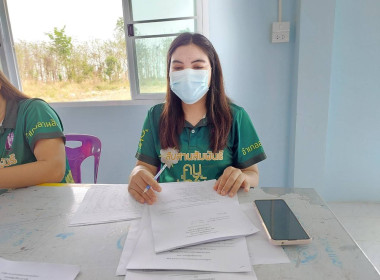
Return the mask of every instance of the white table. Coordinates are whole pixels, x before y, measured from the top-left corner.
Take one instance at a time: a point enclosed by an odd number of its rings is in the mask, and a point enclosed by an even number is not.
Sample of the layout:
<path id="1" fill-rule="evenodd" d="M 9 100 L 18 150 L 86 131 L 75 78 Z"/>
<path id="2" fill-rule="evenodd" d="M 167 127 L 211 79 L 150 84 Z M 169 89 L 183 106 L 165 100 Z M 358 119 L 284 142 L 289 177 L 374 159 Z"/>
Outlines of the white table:
<path id="1" fill-rule="evenodd" d="M 18 260 L 75 264 L 81 265 L 81 271 L 77 279 L 124 279 L 115 275 L 116 270 L 128 230 L 129 222 L 120 222 L 107 224 L 75 227 L 67 227 L 71 217 L 78 207 L 90 185 L 69 185 L 65 187 L 33 187 L 9 191 L 0 195 L 0 257 L 12 260 Z M 364 279 L 380 279 L 378 272 L 318 195 L 313 189 L 265 188 L 252 190 L 248 193 L 239 192 L 239 202 L 250 202 L 255 199 L 272 198 L 284 198 L 313 238 L 312 243 L 308 245 L 283 247 L 292 262 L 288 264 L 264 265 L 255 265 L 254 269 L 258 279 Z"/>

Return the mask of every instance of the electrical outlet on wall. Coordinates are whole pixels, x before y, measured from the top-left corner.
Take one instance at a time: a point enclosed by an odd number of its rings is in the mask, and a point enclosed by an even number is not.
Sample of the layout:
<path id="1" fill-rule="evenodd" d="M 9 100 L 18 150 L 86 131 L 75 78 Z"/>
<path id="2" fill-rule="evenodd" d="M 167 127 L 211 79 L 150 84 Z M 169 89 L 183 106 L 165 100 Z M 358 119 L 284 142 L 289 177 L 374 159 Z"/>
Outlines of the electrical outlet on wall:
<path id="1" fill-rule="evenodd" d="M 276 43 L 289 42 L 290 30 L 290 22 L 273 22 L 272 25 L 272 43 Z"/>

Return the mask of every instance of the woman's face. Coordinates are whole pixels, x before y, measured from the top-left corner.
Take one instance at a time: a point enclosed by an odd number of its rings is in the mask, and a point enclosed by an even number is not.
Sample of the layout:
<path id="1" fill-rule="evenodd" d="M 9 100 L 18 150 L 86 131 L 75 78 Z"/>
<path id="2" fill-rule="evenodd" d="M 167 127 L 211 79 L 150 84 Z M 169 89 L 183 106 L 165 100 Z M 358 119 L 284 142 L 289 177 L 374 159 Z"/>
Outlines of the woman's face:
<path id="1" fill-rule="evenodd" d="M 208 86 L 210 86 L 211 76 L 211 67 L 209 59 L 207 55 L 201 48 L 193 44 L 181 46 L 176 49 L 173 53 L 171 58 L 170 67 L 170 72 L 180 71 L 189 68 L 196 70 L 209 70 Z"/>

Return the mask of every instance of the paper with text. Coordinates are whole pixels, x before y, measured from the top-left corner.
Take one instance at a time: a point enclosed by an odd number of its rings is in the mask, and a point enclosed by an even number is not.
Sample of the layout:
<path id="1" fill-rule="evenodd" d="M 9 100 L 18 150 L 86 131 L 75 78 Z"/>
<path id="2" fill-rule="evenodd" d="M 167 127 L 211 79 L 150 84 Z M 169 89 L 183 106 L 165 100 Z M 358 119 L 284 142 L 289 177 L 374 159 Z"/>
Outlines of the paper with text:
<path id="1" fill-rule="evenodd" d="M 143 229 L 128 263 L 127 269 L 182 270 L 210 271 L 213 272 L 247 272 L 252 271 L 247 245 L 244 237 L 208 243 L 182 248 L 156 254 L 154 250 L 154 244 L 151 226 L 149 221 L 150 219 L 144 215 L 141 222 Z M 145 213 L 149 216 L 149 212 Z"/>
<path id="2" fill-rule="evenodd" d="M 50 279 L 59 280 L 74 280 L 78 274 L 80 270 L 79 266 L 73 265 L 61 264 L 43 263 L 31 262 L 11 261 L 1 258 L 0 259 L 0 279 L 25 280 L 52 280 Z"/>
<path id="3" fill-rule="evenodd" d="M 246 236 L 259 231 L 252 223 L 240 208 L 236 196 L 233 198 L 219 195 L 212 188 L 215 183 L 215 179 L 211 181 L 193 182 L 163 183 L 161 192 L 156 203 L 149 206 L 154 242 L 155 252 L 162 252 L 174 249 L 208 242 L 228 239 Z"/>
<path id="4" fill-rule="evenodd" d="M 73 217 L 70 223 L 70 226 L 78 226 L 85 225 L 106 223 L 122 221 L 135 219 L 141 217 L 142 210 L 144 206 L 138 202 L 132 197 L 129 194 L 127 190 L 127 185 L 118 186 L 110 185 L 93 185 L 87 192 L 79 208 Z"/>

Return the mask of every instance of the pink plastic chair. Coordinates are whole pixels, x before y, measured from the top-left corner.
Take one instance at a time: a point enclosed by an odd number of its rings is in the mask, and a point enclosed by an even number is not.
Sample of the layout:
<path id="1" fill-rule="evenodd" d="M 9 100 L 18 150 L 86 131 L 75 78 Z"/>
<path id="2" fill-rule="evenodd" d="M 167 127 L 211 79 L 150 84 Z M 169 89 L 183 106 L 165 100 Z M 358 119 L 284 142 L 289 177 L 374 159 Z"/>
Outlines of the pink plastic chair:
<path id="1" fill-rule="evenodd" d="M 97 184 L 97 177 L 101 151 L 101 143 L 100 139 L 95 136 L 82 134 L 66 134 L 66 154 L 71 170 L 73 178 L 76 183 L 81 183 L 81 170 L 80 166 L 85 159 L 91 156 L 94 156 L 94 183 Z M 81 142 L 81 146 L 72 148 L 67 146 L 67 142 L 74 141 Z"/>

